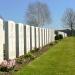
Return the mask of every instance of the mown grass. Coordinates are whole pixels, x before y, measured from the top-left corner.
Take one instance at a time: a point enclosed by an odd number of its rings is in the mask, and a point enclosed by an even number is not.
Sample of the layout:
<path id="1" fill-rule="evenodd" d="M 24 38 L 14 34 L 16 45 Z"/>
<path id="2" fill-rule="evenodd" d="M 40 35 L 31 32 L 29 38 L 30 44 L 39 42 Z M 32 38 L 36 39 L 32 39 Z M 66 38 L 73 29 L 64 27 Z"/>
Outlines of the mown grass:
<path id="1" fill-rule="evenodd" d="M 11 75 L 75 75 L 75 37 L 68 37 L 70 38 L 66 38 L 61 41 L 52 48 L 51 48 L 45 53 L 30 63 L 26 66 L 23 66 L 23 68 L 16 72 L 12 72 L 14 73 Z"/>

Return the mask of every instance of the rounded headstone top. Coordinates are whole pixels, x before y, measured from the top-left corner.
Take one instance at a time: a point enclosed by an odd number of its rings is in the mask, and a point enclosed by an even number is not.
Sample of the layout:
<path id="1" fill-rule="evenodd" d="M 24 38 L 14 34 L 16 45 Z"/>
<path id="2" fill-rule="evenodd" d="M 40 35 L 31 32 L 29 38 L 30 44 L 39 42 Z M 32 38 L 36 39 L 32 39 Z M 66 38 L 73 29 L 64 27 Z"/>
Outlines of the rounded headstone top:
<path id="1" fill-rule="evenodd" d="M 6 22 L 8 22 L 8 24 L 15 24 L 15 22 L 10 20 Z"/>
<path id="2" fill-rule="evenodd" d="M 4 22 L 3 21 L 0 17 L 0 22 Z"/>

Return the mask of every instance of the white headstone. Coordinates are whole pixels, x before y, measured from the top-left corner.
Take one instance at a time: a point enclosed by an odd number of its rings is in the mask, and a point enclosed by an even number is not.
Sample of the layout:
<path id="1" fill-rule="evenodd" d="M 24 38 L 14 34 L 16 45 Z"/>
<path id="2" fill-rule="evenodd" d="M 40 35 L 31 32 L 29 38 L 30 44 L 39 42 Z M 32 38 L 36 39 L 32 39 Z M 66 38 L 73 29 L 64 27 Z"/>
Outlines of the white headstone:
<path id="1" fill-rule="evenodd" d="M 51 35 L 52 37 L 51 33 L 51 29 L 49 29 L 49 43 L 51 43 Z"/>
<path id="2" fill-rule="evenodd" d="M 35 30 L 34 26 L 31 26 L 30 29 L 30 50 L 35 50 Z"/>
<path id="3" fill-rule="evenodd" d="M 49 43 L 49 28 L 48 30 L 48 45 Z"/>
<path id="4" fill-rule="evenodd" d="M 35 47 L 38 48 L 39 48 L 39 28 L 37 27 L 35 27 Z"/>
<path id="5" fill-rule="evenodd" d="M 54 42 L 55 40 L 55 32 L 52 28 L 51 30 L 51 42 Z"/>
<path id="6" fill-rule="evenodd" d="M 65 33 L 60 31 L 58 31 L 58 34 L 62 35 L 64 39 L 65 36 Z"/>
<path id="7" fill-rule="evenodd" d="M 3 50 L 5 49 L 3 48 L 4 42 L 4 34 L 3 25 L 3 21 L 4 20 L 0 19 L 0 65 L 4 58 L 3 54 L 4 56 Z"/>
<path id="8" fill-rule="evenodd" d="M 64 37 L 67 37 L 67 33 L 64 33 Z"/>
<path id="9" fill-rule="evenodd" d="M 49 41 L 48 36 L 48 28 L 47 31 L 47 45 L 48 43 L 48 39 Z"/>
<path id="10" fill-rule="evenodd" d="M 16 27 L 14 22 L 13 21 L 9 21 L 5 23 L 5 58 L 8 59 L 15 59 L 16 57 Z"/>
<path id="11" fill-rule="evenodd" d="M 16 55 L 17 57 L 20 56 L 24 55 L 24 25 L 21 23 L 17 24 L 16 25 Z"/>
<path id="12" fill-rule="evenodd" d="M 30 26 L 29 25 L 25 25 L 24 28 L 24 49 L 25 51 L 23 52 L 27 53 L 30 52 Z"/>
<path id="13" fill-rule="evenodd" d="M 40 40 L 40 48 L 42 48 L 42 28 L 39 28 Z"/>
<path id="14" fill-rule="evenodd" d="M 41 28 L 41 32 L 42 44 L 42 48 L 43 46 L 43 28 Z"/>
<path id="15" fill-rule="evenodd" d="M 46 29 L 42 28 L 42 33 L 43 39 L 42 37 L 43 41 L 43 47 L 45 44 L 45 36 L 44 38 L 45 34 L 45 32 L 44 34 L 45 30 Z"/>
<path id="16" fill-rule="evenodd" d="M 45 46 L 47 44 L 47 40 L 46 29 L 45 30 L 45 38 L 44 42 L 45 40 Z"/>

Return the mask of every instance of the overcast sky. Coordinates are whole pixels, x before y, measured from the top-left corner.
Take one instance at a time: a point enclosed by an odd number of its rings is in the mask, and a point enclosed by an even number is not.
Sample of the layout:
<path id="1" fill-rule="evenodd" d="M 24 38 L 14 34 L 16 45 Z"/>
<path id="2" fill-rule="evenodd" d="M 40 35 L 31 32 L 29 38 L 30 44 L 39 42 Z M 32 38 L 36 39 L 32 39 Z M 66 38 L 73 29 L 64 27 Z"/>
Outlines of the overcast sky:
<path id="1" fill-rule="evenodd" d="M 28 4 L 32 2 L 32 3 L 36 1 L 38 0 L 36 0 L 0 0 L 0 15 L 2 15 L 3 16 L 5 20 L 12 20 L 16 22 L 16 23 L 20 22 L 24 23 L 25 18 L 24 20 L 24 18 L 25 12 L 27 8 Z M 49 10 L 51 11 L 53 21 L 50 27 L 54 27 L 52 28 L 57 29 L 63 28 L 60 26 L 62 25 L 61 20 L 61 18 L 63 14 L 65 9 L 68 8 L 73 8 L 75 11 L 75 0 L 39 0 L 40 1 L 45 3 L 49 6 Z"/>

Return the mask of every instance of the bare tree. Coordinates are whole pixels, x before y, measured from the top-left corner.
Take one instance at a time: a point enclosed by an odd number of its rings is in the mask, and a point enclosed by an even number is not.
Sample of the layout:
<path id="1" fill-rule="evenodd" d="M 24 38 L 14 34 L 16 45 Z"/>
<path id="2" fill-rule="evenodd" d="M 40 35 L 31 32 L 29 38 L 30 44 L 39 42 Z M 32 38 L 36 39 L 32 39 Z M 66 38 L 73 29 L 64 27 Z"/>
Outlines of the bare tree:
<path id="1" fill-rule="evenodd" d="M 71 31 L 71 36 L 73 33 L 74 28 L 75 30 L 75 11 L 73 9 L 69 8 L 67 9 L 66 10 L 62 18 L 62 21 L 65 26 L 63 27 L 66 27 L 70 29 Z"/>
<path id="2" fill-rule="evenodd" d="M 28 24 L 39 27 L 39 26 L 43 26 L 50 23 L 51 21 L 50 13 L 47 5 L 43 3 L 39 2 L 34 2 L 36 3 L 29 4 L 26 14 L 26 20 L 27 24 Z"/>

